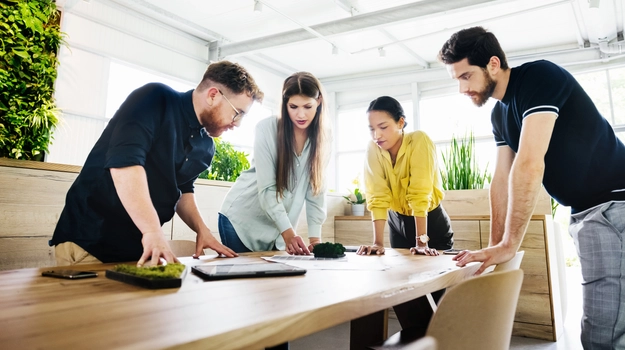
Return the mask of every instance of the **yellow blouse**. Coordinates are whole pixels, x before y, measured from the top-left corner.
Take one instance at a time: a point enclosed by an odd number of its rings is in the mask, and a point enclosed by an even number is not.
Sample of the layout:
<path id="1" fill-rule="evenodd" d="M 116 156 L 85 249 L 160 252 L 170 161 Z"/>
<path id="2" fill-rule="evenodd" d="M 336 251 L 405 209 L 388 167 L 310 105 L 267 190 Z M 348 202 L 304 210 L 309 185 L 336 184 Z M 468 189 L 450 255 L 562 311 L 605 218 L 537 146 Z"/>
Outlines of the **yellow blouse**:
<path id="1" fill-rule="evenodd" d="M 428 212 L 438 207 L 444 196 L 442 188 L 435 146 L 431 139 L 422 130 L 404 134 L 402 144 L 397 155 L 395 167 L 393 166 L 389 152 L 378 147 L 374 141 L 370 142 L 367 149 L 364 173 L 367 203 L 367 207 L 371 211 L 373 220 L 387 220 L 387 210 L 391 209 L 401 214 L 409 216 L 426 217 Z"/>

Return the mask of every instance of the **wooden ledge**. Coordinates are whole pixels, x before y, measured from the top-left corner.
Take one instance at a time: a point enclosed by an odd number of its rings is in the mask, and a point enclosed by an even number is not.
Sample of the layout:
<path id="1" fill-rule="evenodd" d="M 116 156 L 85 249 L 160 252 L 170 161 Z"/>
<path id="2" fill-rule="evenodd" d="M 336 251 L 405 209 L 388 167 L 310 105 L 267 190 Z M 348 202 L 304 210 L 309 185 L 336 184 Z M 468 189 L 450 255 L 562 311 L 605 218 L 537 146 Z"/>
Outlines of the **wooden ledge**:
<path id="1" fill-rule="evenodd" d="M 59 171 L 64 172 L 75 173 L 79 173 L 82 167 L 73 165 L 52 163 L 35 161 L 23 160 L 19 160 L 7 158 L 0 158 L 0 166 L 19 168 L 35 169 L 40 170 Z"/>
<path id="2" fill-rule="evenodd" d="M 451 220 L 490 220 L 490 215 L 449 215 Z M 372 221 L 370 215 L 363 216 L 335 216 L 334 219 L 336 221 Z M 536 214 L 531 216 L 531 220 L 545 220 L 548 215 Z"/>
<path id="3" fill-rule="evenodd" d="M 334 218 L 335 222 L 337 220 L 342 220 L 349 221 L 347 220 L 355 221 L 353 220 L 364 221 L 371 221 L 371 219 L 370 215 L 366 215 L 362 216 L 335 216 Z"/>

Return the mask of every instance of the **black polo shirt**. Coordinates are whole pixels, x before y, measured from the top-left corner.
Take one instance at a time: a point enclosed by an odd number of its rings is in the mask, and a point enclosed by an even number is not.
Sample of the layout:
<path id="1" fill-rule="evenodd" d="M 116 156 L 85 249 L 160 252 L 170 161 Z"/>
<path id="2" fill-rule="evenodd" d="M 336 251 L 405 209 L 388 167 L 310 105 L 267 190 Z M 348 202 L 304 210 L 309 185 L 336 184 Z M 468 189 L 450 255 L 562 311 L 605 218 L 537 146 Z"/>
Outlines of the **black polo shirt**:
<path id="1" fill-rule="evenodd" d="M 554 113 L 557 117 L 548 150 L 545 156 L 545 166 L 543 185 L 550 195 L 560 203 L 571 207 L 573 214 L 611 200 L 625 200 L 625 146 L 616 136 L 608 121 L 601 115 L 592 101 L 572 75 L 564 69 L 550 62 L 543 60 L 524 64 L 511 69 L 510 79 L 504 97 L 494 106 L 491 117 L 495 139 L 498 146 L 508 145 L 514 152 L 518 151 L 521 129 L 525 118 L 536 113 Z"/>
<path id="2" fill-rule="evenodd" d="M 176 205 L 182 193 L 193 192 L 195 178 L 210 165 L 215 149 L 213 141 L 199 122 L 193 107 L 192 98 L 193 90 L 183 93 L 177 92 L 162 84 L 150 83 L 132 92 L 110 121 L 89 155 L 80 173 L 68 192 L 65 205 L 58 222 L 50 246 L 69 241 L 77 244 L 103 262 L 137 261 L 143 253 L 142 235 L 122 205 L 115 189 L 109 169 L 138 165 L 143 166 L 146 172 L 151 199 L 162 225 L 173 217 Z"/>

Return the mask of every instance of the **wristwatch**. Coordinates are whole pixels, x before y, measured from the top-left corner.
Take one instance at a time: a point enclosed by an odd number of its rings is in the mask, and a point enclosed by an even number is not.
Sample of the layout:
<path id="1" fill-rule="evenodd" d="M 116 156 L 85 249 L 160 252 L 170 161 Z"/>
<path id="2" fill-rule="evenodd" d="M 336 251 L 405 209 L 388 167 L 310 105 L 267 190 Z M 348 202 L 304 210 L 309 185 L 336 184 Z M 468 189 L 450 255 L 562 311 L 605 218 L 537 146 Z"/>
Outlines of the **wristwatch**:
<path id="1" fill-rule="evenodd" d="M 420 242 L 423 243 L 427 243 L 430 239 L 428 235 L 426 234 L 422 234 L 424 235 L 420 235 L 417 237 Z"/>

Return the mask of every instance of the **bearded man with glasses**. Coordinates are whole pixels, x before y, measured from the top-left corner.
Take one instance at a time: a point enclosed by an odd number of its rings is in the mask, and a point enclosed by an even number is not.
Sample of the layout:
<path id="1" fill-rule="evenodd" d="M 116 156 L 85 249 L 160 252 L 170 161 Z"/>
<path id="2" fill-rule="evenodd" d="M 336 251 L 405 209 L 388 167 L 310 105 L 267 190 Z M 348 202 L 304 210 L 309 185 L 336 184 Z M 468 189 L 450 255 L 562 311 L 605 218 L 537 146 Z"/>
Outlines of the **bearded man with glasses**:
<path id="1" fill-rule="evenodd" d="M 58 265 L 138 261 L 139 267 L 147 262 L 153 265 L 163 262 L 178 262 L 165 239 L 162 225 L 170 220 L 175 212 L 196 234 L 196 255 L 200 255 L 205 247 L 227 257 L 236 257 L 236 253 L 216 240 L 201 217 L 194 196 L 194 183 L 200 173 L 210 166 L 215 150 L 213 138 L 239 125 L 243 116 L 251 107 L 254 101 L 262 102 L 264 95 L 248 72 L 242 66 L 226 61 L 220 61 L 209 65 L 196 89 L 185 92 L 178 92 L 161 83 L 151 83 L 137 89 L 130 94 L 110 121 L 90 153 L 80 173 L 68 192 L 64 208 L 49 245 L 54 246 Z"/>

